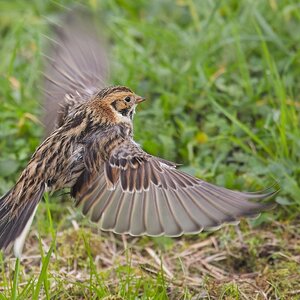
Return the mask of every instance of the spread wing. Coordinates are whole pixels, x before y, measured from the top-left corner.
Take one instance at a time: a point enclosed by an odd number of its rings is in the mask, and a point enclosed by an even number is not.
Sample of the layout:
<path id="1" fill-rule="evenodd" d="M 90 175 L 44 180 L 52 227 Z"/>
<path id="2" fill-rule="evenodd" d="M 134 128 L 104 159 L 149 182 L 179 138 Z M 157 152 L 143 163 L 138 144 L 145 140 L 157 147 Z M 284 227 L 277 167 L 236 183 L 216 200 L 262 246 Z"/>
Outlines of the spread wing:
<path id="1" fill-rule="evenodd" d="M 89 214 L 92 221 L 98 222 L 103 230 L 109 230 L 119 233 L 127 233 L 133 235 L 146 235 L 155 236 L 159 235 L 178 236 L 184 233 L 196 233 L 206 229 L 211 229 L 219 226 L 224 223 L 233 222 L 244 216 L 255 216 L 263 210 L 270 208 L 270 205 L 255 202 L 251 200 L 265 198 L 275 194 L 269 190 L 259 193 L 245 193 L 233 191 L 210 184 L 178 170 L 175 164 L 147 154 L 136 144 L 132 141 L 127 141 L 112 152 L 108 160 L 100 164 L 98 160 L 93 161 L 98 165 L 87 169 L 78 180 L 72 190 L 72 195 L 76 201 L 76 205 L 81 205 L 85 214 Z M 86 159 L 91 167 L 94 156 L 94 151 L 90 151 Z"/>
<path id="2" fill-rule="evenodd" d="M 83 21 L 83 15 L 72 10 L 65 18 L 60 26 L 56 25 L 53 27 L 54 35 L 50 42 L 50 46 L 46 54 L 44 93 L 45 93 L 45 99 L 44 108 L 45 110 L 44 123 L 48 135 L 53 130 L 55 125 L 54 121 L 58 118 L 58 125 L 61 125 L 65 116 L 71 111 L 73 106 L 86 99 L 88 99 L 98 91 L 105 86 L 105 82 L 107 77 L 108 64 L 103 41 L 96 32 L 94 27 L 86 20 L 90 20 L 92 16 L 85 16 L 85 21 Z"/>

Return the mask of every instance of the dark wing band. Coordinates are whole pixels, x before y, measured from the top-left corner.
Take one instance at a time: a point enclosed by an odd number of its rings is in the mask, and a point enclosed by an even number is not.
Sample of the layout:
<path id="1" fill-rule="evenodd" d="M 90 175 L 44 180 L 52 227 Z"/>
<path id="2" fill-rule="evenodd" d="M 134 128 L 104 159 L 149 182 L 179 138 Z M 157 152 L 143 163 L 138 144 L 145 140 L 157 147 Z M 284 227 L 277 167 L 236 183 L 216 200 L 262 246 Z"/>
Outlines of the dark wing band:
<path id="1" fill-rule="evenodd" d="M 127 233 L 133 235 L 145 235 L 156 236 L 161 235 L 178 236 L 184 233 L 196 233 L 206 229 L 214 229 L 219 227 L 224 223 L 236 222 L 242 216 L 255 216 L 264 210 L 269 209 L 272 205 L 258 203 L 248 200 L 261 199 L 272 196 L 274 192 L 267 190 L 261 193 L 245 193 L 233 191 L 213 185 L 175 169 L 173 163 L 163 161 L 144 152 L 136 144 L 127 142 L 114 151 L 109 160 L 103 164 L 98 172 L 85 171 L 74 186 L 72 193 L 76 200 L 76 205 L 82 205 L 84 214 L 89 214 L 93 222 L 98 222 L 103 230 L 109 230 L 119 233 Z"/>

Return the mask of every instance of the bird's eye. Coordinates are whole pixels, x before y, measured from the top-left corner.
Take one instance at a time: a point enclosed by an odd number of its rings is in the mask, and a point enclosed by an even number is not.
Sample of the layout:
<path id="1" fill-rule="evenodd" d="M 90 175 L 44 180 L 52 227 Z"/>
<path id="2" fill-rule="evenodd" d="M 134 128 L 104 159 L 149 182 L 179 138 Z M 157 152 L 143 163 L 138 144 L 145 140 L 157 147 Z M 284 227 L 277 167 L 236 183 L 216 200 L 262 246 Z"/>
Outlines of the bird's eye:
<path id="1" fill-rule="evenodd" d="M 131 100 L 130 96 L 128 96 L 124 99 L 126 102 L 130 102 Z"/>

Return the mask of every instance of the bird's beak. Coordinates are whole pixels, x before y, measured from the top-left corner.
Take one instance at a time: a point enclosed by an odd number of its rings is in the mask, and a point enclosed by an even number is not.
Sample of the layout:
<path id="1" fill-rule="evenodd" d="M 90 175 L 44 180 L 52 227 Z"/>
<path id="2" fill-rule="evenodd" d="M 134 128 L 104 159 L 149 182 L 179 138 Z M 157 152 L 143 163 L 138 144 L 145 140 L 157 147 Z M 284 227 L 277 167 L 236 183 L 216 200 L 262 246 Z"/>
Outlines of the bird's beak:
<path id="1" fill-rule="evenodd" d="M 137 95 L 135 102 L 137 104 L 138 104 L 146 100 L 144 97 L 138 96 Z"/>

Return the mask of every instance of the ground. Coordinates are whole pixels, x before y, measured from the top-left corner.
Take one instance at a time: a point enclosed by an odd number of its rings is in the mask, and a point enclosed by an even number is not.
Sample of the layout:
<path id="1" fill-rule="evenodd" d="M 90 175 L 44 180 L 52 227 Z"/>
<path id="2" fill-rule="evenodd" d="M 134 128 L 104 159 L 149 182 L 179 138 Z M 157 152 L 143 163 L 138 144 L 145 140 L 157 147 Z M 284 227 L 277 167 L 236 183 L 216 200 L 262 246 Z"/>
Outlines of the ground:
<path id="1" fill-rule="evenodd" d="M 109 83 L 125 85 L 149 99 L 139 108 L 135 118 L 135 138 L 148 152 L 182 164 L 181 169 L 210 182 L 233 189 L 252 191 L 262 189 L 276 181 L 281 189 L 275 199 L 277 207 L 254 220 L 244 220 L 237 226 L 227 226 L 218 231 L 177 238 L 134 238 L 101 232 L 75 209 L 66 191 L 45 196 L 39 208 L 20 263 L 9 254 L 2 254 L 0 261 L 0 299 L 233 299 L 300 299 L 300 230 L 299 221 L 300 185 L 300 135 L 299 130 L 300 112 L 300 68 L 299 43 L 300 8 L 298 1 L 252 1 L 248 0 L 210 1 L 176 0 L 154 1 L 91 0 L 82 2 L 94 15 L 95 21 L 101 21 L 111 48 L 110 52 L 111 72 Z M 20 172 L 43 137 L 43 128 L 40 122 L 42 102 L 42 54 L 50 23 L 57 21 L 75 1 L 32 1 L 9 0 L 0 2 L 0 194 L 4 194 L 15 182 Z"/>

